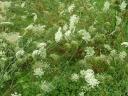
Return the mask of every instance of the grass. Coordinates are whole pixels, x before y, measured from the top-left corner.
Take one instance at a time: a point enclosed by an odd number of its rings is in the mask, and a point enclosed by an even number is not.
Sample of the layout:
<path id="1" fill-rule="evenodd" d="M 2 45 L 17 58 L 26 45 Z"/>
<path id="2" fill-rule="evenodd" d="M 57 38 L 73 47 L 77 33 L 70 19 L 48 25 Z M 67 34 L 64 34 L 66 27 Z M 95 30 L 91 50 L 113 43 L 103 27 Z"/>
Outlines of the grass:
<path id="1" fill-rule="evenodd" d="M 3 21 L 0 19 L 0 85 L 0 96 L 127 96 L 128 94 L 128 57 L 126 54 L 128 53 L 128 47 L 126 47 L 121 45 L 122 42 L 128 42 L 128 2 L 125 1 L 127 5 L 125 10 L 121 11 L 120 6 L 123 0 L 108 0 L 110 4 L 109 8 L 105 13 L 103 10 L 104 4 L 106 0 L 42 0 L 5 0 L 12 2 L 10 7 L 6 8 L 2 14 L 0 6 L 0 15 L 3 18 L 7 18 Z M 66 39 L 64 34 L 70 30 L 61 30 L 63 37 L 59 42 L 56 42 L 55 37 L 56 31 L 57 33 L 60 26 L 62 29 L 65 24 L 70 28 L 70 19 L 74 14 L 79 17 L 79 22 L 74 25 L 76 31 L 70 35 L 70 39 Z M 81 76 L 81 70 L 85 70 L 87 72 L 88 69 L 92 69 L 94 71 L 94 75 L 95 79 L 99 81 L 99 84 L 93 88 L 90 86 L 85 78 Z M 83 33 L 78 33 L 83 29 L 85 33 L 89 33 L 91 37 L 88 41 L 82 39 Z M 68 12 L 68 7 L 72 4 L 76 5 L 72 12 Z M 117 25 L 117 19 L 117 15 L 121 20 L 120 24 Z M 13 25 L 9 24 L 1 24 L 3 22 L 9 22 L 13 22 Z M 79 78 L 73 77 L 75 80 L 71 78 L 73 74 L 77 74 Z M 34 23 L 34 17 L 33 13 L 36 13 L 37 17 Z M 30 24 L 34 24 L 32 28 L 26 29 Z M 25 5 L 22 9 L 21 5 L 25 1 Z M 92 50 L 85 51 L 89 46 Z M 38 45 L 42 42 L 47 45 Z M 47 27 L 41 29 L 44 24 Z M 18 95 L 13 95 L 16 91 Z M 87 55 L 92 53 L 94 51 L 93 55 Z M 105 44 L 109 45 L 105 48 Z M 45 49 L 47 54 L 45 57 Z M 84 95 L 80 95 L 83 91 Z M 86 35 L 85 38 L 89 38 Z M 39 68 L 36 72 L 35 70 Z M 23 52 L 22 54 L 21 49 Z"/>

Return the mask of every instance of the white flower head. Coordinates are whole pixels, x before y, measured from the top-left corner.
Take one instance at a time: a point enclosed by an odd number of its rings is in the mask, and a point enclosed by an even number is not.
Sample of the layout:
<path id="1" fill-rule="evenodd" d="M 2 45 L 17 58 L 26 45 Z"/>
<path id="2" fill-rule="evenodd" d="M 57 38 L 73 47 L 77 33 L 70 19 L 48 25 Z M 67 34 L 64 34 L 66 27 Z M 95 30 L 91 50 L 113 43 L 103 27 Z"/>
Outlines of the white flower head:
<path id="1" fill-rule="evenodd" d="M 85 70 L 81 70 L 80 73 L 80 74 L 83 78 L 86 74 L 86 71 Z"/>
<path id="2" fill-rule="evenodd" d="M 57 43 L 61 41 L 59 40 L 62 40 L 63 35 L 61 31 L 62 31 L 61 28 L 62 27 L 59 27 L 58 32 L 55 33 L 55 40 Z"/>
<path id="3" fill-rule="evenodd" d="M 75 7 L 74 3 L 73 5 L 72 3 L 68 8 L 68 12 L 71 13 L 72 13 Z"/>
<path id="4" fill-rule="evenodd" d="M 121 45 L 127 47 L 128 47 L 128 42 L 122 42 Z"/>
<path id="5" fill-rule="evenodd" d="M 89 28 L 89 32 L 95 32 L 96 30 L 97 29 L 93 26 L 95 25 L 91 25 Z"/>
<path id="6" fill-rule="evenodd" d="M 63 27 L 63 30 L 66 31 L 68 30 L 68 25 L 66 23 Z"/>
<path id="7" fill-rule="evenodd" d="M 48 82 L 44 81 L 43 81 L 40 87 L 41 87 L 41 89 L 45 92 L 49 92 L 53 90 L 54 88 L 52 84 Z"/>
<path id="8" fill-rule="evenodd" d="M 98 85 L 99 85 L 99 81 L 95 78 L 94 73 L 94 71 L 92 69 L 88 69 L 85 74 L 85 81 L 93 88 Z"/>
<path id="9" fill-rule="evenodd" d="M 85 30 L 83 34 L 83 35 L 82 39 L 86 41 L 87 42 L 91 40 L 91 36 L 90 33 Z"/>
<path id="10" fill-rule="evenodd" d="M 110 4 L 107 0 L 104 4 L 103 12 L 104 11 L 105 12 L 109 10 Z"/>
<path id="11" fill-rule="evenodd" d="M 13 95 L 12 93 L 11 96 L 22 96 L 22 95 L 17 93 L 16 91 Z"/>
<path id="12" fill-rule="evenodd" d="M 120 6 L 121 11 L 124 11 L 127 5 L 128 4 L 124 1 L 123 1 Z"/>
<path id="13" fill-rule="evenodd" d="M 93 56 L 95 53 L 94 48 L 92 47 L 87 47 L 85 51 L 87 56 Z"/>
<path id="14" fill-rule="evenodd" d="M 10 7 L 12 2 L 5 1 L 4 3 L 3 1 L 3 3 L 5 7 L 5 8 L 9 8 Z"/>
<path id="15" fill-rule="evenodd" d="M 34 70 L 34 74 L 35 76 L 39 76 L 40 77 L 44 75 L 44 72 L 42 68 L 35 68 Z"/>
<path id="16" fill-rule="evenodd" d="M 34 50 L 32 54 L 32 57 L 35 58 L 35 57 L 40 56 L 41 52 L 40 50 Z"/>
<path id="17" fill-rule="evenodd" d="M 119 58 L 123 61 L 127 55 L 128 54 L 124 51 L 123 51 L 119 53 Z"/>
<path id="18" fill-rule="evenodd" d="M 69 30 L 65 32 L 64 36 L 66 40 L 69 40 L 71 37 L 71 31 Z"/>
<path id="19" fill-rule="evenodd" d="M 27 2 L 24 2 L 21 4 L 21 8 L 24 8 L 26 3 Z"/>
<path id="20" fill-rule="evenodd" d="M 41 55 L 40 53 L 41 58 L 46 58 L 47 54 L 46 50 L 47 52 L 46 48 L 40 48 L 39 50 L 41 51 Z"/>
<path id="21" fill-rule="evenodd" d="M 119 16 L 116 16 L 116 24 L 117 26 L 121 24 L 122 20 Z"/>
<path id="22" fill-rule="evenodd" d="M 111 49 L 110 45 L 106 44 L 104 44 L 104 48 L 108 49 L 106 50 L 111 50 Z"/>
<path id="23" fill-rule="evenodd" d="M 75 73 L 71 75 L 71 80 L 74 81 L 78 81 L 79 77 L 79 75 Z"/>
<path id="24" fill-rule="evenodd" d="M 20 49 L 22 50 L 17 51 L 16 53 L 16 57 L 17 59 L 22 58 L 25 52 L 23 51 L 25 50 Z"/>
<path id="25" fill-rule="evenodd" d="M 70 18 L 70 20 L 69 29 L 74 32 L 75 30 L 75 26 L 78 22 L 79 20 L 79 16 L 75 15 L 72 15 Z"/>
<path id="26" fill-rule="evenodd" d="M 84 93 L 85 92 L 81 92 L 80 91 L 79 96 L 85 96 Z"/>
<path id="27" fill-rule="evenodd" d="M 117 55 L 117 51 L 115 50 L 111 50 L 110 54 L 113 58 L 114 57 Z"/>
<path id="28" fill-rule="evenodd" d="M 42 42 L 43 43 L 39 43 L 37 46 L 37 48 L 44 48 L 48 45 L 46 43 Z"/>
<path id="29" fill-rule="evenodd" d="M 44 32 L 46 26 L 44 25 L 39 25 L 41 24 L 35 25 L 31 24 L 29 25 L 24 29 L 27 31 L 40 32 Z"/>

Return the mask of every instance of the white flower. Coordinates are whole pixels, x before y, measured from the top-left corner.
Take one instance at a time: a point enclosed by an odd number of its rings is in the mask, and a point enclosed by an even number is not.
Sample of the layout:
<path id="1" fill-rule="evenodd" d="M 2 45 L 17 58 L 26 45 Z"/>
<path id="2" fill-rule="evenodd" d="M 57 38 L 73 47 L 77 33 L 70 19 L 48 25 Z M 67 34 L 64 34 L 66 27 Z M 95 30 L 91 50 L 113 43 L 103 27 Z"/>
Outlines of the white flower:
<path id="1" fill-rule="evenodd" d="M 71 31 L 69 30 L 65 32 L 64 36 L 66 40 L 68 40 L 72 37 L 70 37 L 71 35 Z"/>
<path id="2" fill-rule="evenodd" d="M 94 47 L 87 47 L 85 51 L 87 56 L 93 56 L 95 53 L 94 49 L 92 48 Z"/>
<path id="3" fill-rule="evenodd" d="M 22 50 L 17 51 L 16 53 L 16 57 L 17 59 L 21 58 L 24 54 L 25 53 L 24 50 L 20 49 Z"/>
<path id="4" fill-rule="evenodd" d="M 36 13 L 32 13 L 33 17 L 33 18 L 34 23 L 37 19 L 37 14 Z"/>
<path id="5" fill-rule="evenodd" d="M 79 20 L 79 16 L 75 15 L 72 15 L 70 18 L 70 20 L 69 29 L 74 32 L 75 30 L 75 26 L 78 22 Z"/>
<path id="6" fill-rule="evenodd" d="M 85 92 L 81 92 L 80 91 L 79 96 L 85 96 L 84 93 Z"/>
<path id="7" fill-rule="evenodd" d="M 4 4 L 5 8 L 9 8 L 11 6 L 11 2 L 6 1 L 2 3 Z"/>
<path id="8" fill-rule="evenodd" d="M 83 78 L 86 74 L 86 71 L 85 70 L 81 70 L 80 73 L 80 74 Z"/>
<path id="9" fill-rule="evenodd" d="M 126 47 L 128 47 L 128 42 L 123 42 L 120 44 Z"/>
<path id="10" fill-rule="evenodd" d="M 27 2 L 24 2 L 21 4 L 21 8 L 24 8 L 26 3 Z"/>
<path id="11" fill-rule="evenodd" d="M 25 30 L 32 31 L 36 33 L 37 32 L 44 32 L 46 26 L 44 25 L 39 25 L 41 24 L 35 25 L 32 24 L 28 25 L 25 29 Z"/>
<path id="12" fill-rule="evenodd" d="M 109 10 L 110 4 L 107 0 L 104 4 L 103 12 L 104 11 L 105 12 Z"/>
<path id="13" fill-rule="evenodd" d="M 4 33 L 3 36 L 5 39 L 11 43 L 16 44 L 19 38 L 19 33 L 17 32 L 13 33 L 15 32 L 11 32 L 9 33 Z"/>
<path id="14" fill-rule="evenodd" d="M 34 71 L 34 75 L 37 76 L 42 77 L 40 76 L 44 75 L 44 70 L 43 72 L 42 68 L 35 68 Z"/>
<path id="15" fill-rule="evenodd" d="M 68 25 L 66 23 L 63 27 L 63 30 L 66 31 L 68 30 Z"/>
<path id="16" fill-rule="evenodd" d="M 78 81 L 79 77 L 79 75 L 75 73 L 71 75 L 71 80 L 74 81 Z"/>
<path id="17" fill-rule="evenodd" d="M 116 25 L 120 25 L 122 20 L 120 17 L 116 16 Z"/>
<path id="18" fill-rule="evenodd" d="M 7 9 L 11 6 L 11 2 L 6 1 L 2 2 L 4 1 L 0 1 L 0 13 L 6 14 Z"/>
<path id="19" fill-rule="evenodd" d="M 41 51 L 39 50 L 34 50 L 32 54 L 33 59 L 34 58 L 40 55 L 41 53 Z"/>
<path id="20" fill-rule="evenodd" d="M 89 32 L 95 32 L 96 30 L 96 29 L 92 24 L 89 28 Z"/>
<path id="21" fill-rule="evenodd" d="M 47 54 L 46 52 L 46 48 L 40 48 L 39 50 L 41 51 L 41 55 L 40 53 L 41 58 L 46 58 Z"/>
<path id="22" fill-rule="evenodd" d="M 119 58 L 122 60 L 124 60 L 127 55 L 128 54 L 124 51 L 123 51 L 119 53 Z"/>
<path id="23" fill-rule="evenodd" d="M 44 81 L 43 81 L 40 87 L 41 87 L 41 88 L 44 92 L 48 92 L 52 91 L 53 87 L 54 88 L 51 83 Z"/>
<path id="24" fill-rule="evenodd" d="M 99 81 L 95 78 L 94 73 L 95 72 L 91 69 L 88 69 L 85 74 L 85 81 L 93 88 L 99 84 Z"/>
<path id="25" fill-rule="evenodd" d="M 110 53 L 111 56 L 114 57 L 117 55 L 117 51 L 116 50 L 112 50 Z"/>
<path id="26" fill-rule="evenodd" d="M 68 7 L 68 12 L 71 13 L 72 13 L 74 8 L 76 7 L 74 6 L 76 5 L 72 4 Z"/>
<path id="27" fill-rule="evenodd" d="M 91 37 L 91 35 L 89 34 L 90 33 L 85 30 L 83 34 L 83 35 L 82 39 L 86 41 L 86 42 L 90 41 Z"/>
<path id="28" fill-rule="evenodd" d="M 127 5 L 128 4 L 124 1 L 123 1 L 120 6 L 121 11 L 124 11 Z"/>
<path id="29" fill-rule="evenodd" d="M 43 42 L 41 44 L 40 42 L 37 46 L 37 48 L 45 48 L 47 44 Z"/>
<path id="30" fill-rule="evenodd" d="M 111 49 L 110 45 L 106 44 L 104 44 L 104 48 L 108 49 L 106 50 L 111 50 Z"/>
<path id="31" fill-rule="evenodd" d="M 57 30 L 59 31 L 55 33 L 55 40 L 57 43 L 60 42 L 61 38 L 62 40 L 63 35 L 61 31 L 61 27 Z"/>
<path id="32" fill-rule="evenodd" d="M 22 95 L 17 93 L 16 91 L 13 95 L 12 93 L 11 96 L 22 96 Z"/>

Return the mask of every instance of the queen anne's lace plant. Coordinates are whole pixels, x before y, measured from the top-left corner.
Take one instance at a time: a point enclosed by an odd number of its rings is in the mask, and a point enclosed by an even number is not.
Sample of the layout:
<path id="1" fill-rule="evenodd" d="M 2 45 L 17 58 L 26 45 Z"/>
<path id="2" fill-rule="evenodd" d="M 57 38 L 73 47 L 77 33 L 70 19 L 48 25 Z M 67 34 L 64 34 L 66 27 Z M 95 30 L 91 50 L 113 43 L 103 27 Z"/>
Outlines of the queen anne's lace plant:
<path id="1" fill-rule="evenodd" d="M 128 47 L 128 42 L 122 42 L 121 45 L 127 47 Z"/>
<path id="2" fill-rule="evenodd" d="M 71 13 L 72 13 L 75 7 L 74 3 L 73 5 L 72 3 L 68 8 L 68 12 Z"/>
<path id="3" fill-rule="evenodd" d="M 53 90 L 54 88 L 52 84 L 46 81 L 43 81 L 41 84 L 40 88 L 45 92 L 49 92 Z"/>
<path id="4" fill-rule="evenodd" d="M 123 1 L 120 6 L 121 11 L 124 11 L 127 5 L 128 4 L 124 1 Z"/>
<path id="5" fill-rule="evenodd" d="M 116 24 L 117 26 L 121 24 L 122 20 L 119 16 L 116 16 Z"/>
<path id="6" fill-rule="evenodd" d="M 32 54 L 33 59 L 34 58 L 38 58 L 39 57 L 43 59 L 44 58 L 46 58 L 47 53 L 46 52 L 46 48 L 41 48 L 38 50 L 34 50 Z"/>
<path id="7" fill-rule="evenodd" d="M 31 24 L 29 25 L 24 29 L 26 30 L 36 32 L 44 32 L 46 26 L 44 25 L 39 25 L 41 24 L 35 25 Z"/>
<path id="8" fill-rule="evenodd" d="M 35 76 L 39 76 L 40 77 L 44 75 L 44 72 L 42 68 L 35 68 L 34 70 L 34 74 Z"/>
<path id="9" fill-rule="evenodd" d="M 16 91 L 13 95 L 12 93 L 11 96 L 22 96 L 22 95 L 17 93 Z"/>
<path id="10" fill-rule="evenodd" d="M 38 43 L 37 46 L 37 48 L 43 48 L 44 49 L 45 48 L 47 44 L 43 42 L 42 43 Z"/>
<path id="11" fill-rule="evenodd" d="M 66 31 L 68 30 L 68 25 L 66 23 L 63 27 L 63 30 Z"/>
<path id="12" fill-rule="evenodd" d="M 81 70 L 80 73 L 81 77 L 84 77 L 86 73 L 86 71 L 85 70 Z"/>
<path id="13" fill-rule="evenodd" d="M 107 0 L 104 4 L 103 12 L 104 11 L 105 12 L 109 10 L 110 4 Z"/>
<path id="14" fill-rule="evenodd" d="M 26 3 L 27 2 L 24 2 L 21 4 L 21 8 L 24 8 Z"/>
<path id="15" fill-rule="evenodd" d="M 69 30 L 67 30 L 64 35 L 64 36 L 66 40 L 70 40 L 71 38 L 71 31 Z"/>
<path id="16" fill-rule="evenodd" d="M 79 75 L 75 73 L 71 75 L 71 80 L 74 81 L 78 81 L 79 79 Z"/>
<path id="17" fill-rule="evenodd" d="M 20 49 L 22 50 L 17 51 L 16 54 L 16 58 L 18 59 L 22 57 L 23 57 L 24 53 L 25 53 L 24 50 Z"/>
<path id="18" fill-rule="evenodd" d="M 71 16 L 69 21 L 70 21 L 69 27 L 70 31 L 74 32 L 75 30 L 76 25 L 75 27 L 76 23 L 77 24 L 79 20 L 79 16 L 75 15 L 73 15 Z"/>
<path id="19" fill-rule="evenodd" d="M 38 49 L 33 51 L 32 54 L 33 59 L 34 58 L 38 58 L 39 57 L 43 59 L 46 58 L 47 53 L 46 52 L 46 46 L 47 44 L 43 42 L 42 43 L 38 43 L 37 46 Z"/>
<path id="20" fill-rule="evenodd" d="M 87 47 L 85 51 L 86 52 L 86 56 L 92 56 L 96 53 L 95 52 L 93 48 L 94 47 Z"/>
<path id="21" fill-rule="evenodd" d="M 57 43 L 61 41 L 59 40 L 62 40 L 63 34 L 62 33 L 62 29 L 63 28 L 59 27 L 58 32 L 55 33 L 55 40 Z"/>
<path id="22" fill-rule="evenodd" d="M 119 53 L 119 58 L 122 60 L 124 60 L 127 55 L 128 54 L 124 51 L 123 51 Z"/>
<path id="23" fill-rule="evenodd" d="M 100 82 L 96 79 L 94 75 L 94 71 L 92 69 L 88 69 L 87 71 L 86 69 L 85 76 L 85 81 L 93 88 L 98 85 L 99 85 Z"/>
<path id="24" fill-rule="evenodd" d="M 39 50 L 34 50 L 32 54 L 32 57 L 35 58 L 41 54 L 41 51 Z"/>
<path id="25" fill-rule="evenodd" d="M 4 13 L 7 11 L 5 10 L 11 6 L 11 2 L 5 1 L 6 2 L 0 1 L 0 8 L 1 10 L 0 11 Z"/>
<path id="26" fill-rule="evenodd" d="M 80 92 L 78 96 L 85 96 L 84 93 L 85 92 Z"/>
<path id="27" fill-rule="evenodd" d="M 90 33 L 85 30 L 83 34 L 82 39 L 87 42 L 91 40 L 91 36 Z"/>
<path id="28" fill-rule="evenodd" d="M 114 57 L 117 56 L 117 52 L 115 49 L 111 50 L 110 55 L 110 56 Z"/>
<path id="29" fill-rule="evenodd" d="M 104 43 L 104 48 L 105 48 L 110 51 L 111 50 L 112 50 L 110 46 L 111 45 L 105 44 Z"/>

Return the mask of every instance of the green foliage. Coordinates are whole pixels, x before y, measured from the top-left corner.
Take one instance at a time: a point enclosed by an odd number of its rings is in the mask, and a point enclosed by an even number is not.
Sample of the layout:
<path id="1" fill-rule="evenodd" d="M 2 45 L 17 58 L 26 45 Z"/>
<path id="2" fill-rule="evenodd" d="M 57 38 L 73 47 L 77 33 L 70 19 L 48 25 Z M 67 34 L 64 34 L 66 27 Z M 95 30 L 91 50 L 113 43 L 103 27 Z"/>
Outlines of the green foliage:
<path id="1" fill-rule="evenodd" d="M 0 3 L 0 96 L 128 96 L 128 90 L 128 50 L 128 2 L 125 0 L 85 0 L 22 0 L 5 0 L 7 1 L 2 0 Z M 108 5 L 103 5 L 106 3 Z"/>

